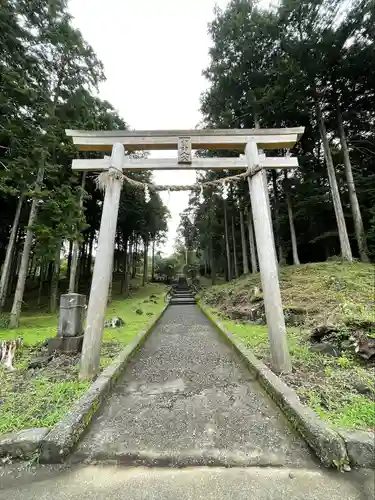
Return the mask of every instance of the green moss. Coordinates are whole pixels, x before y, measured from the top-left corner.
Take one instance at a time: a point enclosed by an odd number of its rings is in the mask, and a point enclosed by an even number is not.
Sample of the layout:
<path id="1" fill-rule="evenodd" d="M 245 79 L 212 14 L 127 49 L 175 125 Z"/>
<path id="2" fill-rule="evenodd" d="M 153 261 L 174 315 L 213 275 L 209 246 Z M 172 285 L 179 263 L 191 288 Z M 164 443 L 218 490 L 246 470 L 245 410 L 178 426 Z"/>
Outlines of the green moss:
<path id="1" fill-rule="evenodd" d="M 99 407 L 100 405 L 100 400 L 99 395 L 94 401 L 91 406 L 90 411 L 84 416 L 83 425 L 85 429 L 88 426 Z"/>

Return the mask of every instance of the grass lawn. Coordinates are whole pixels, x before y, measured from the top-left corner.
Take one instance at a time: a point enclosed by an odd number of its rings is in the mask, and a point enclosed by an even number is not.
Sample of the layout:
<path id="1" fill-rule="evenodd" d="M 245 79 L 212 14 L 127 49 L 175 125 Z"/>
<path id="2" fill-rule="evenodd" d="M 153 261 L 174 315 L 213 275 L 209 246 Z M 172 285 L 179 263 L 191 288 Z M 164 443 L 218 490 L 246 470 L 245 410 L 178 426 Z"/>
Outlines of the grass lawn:
<path id="1" fill-rule="evenodd" d="M 373 299 L 374 270 L 372 266 L 358 263 L 350 264 L 331 262 L 298 266 L 289 266 L 281 269 L 280 282 L 284 308 L 294 308 L 306 311 L 304 323 L 300 326 L 288 328 L 288 342 L 293 364 L 293 373 L 280 376 L 287 384 L 295 389 L 303 403 L 310 406 L 323 418 L 336 427 L 351 429 L 375 430 L 375 362 L 364 362 L 350 350 L 346 350 L 338 357 L 312 352 L 308 340 L 311 329 L 318 325 L 332 323 L 353 331 L 361 325 L 375 325 L 375 311 Z M 265 326 L 231 318 L 232 312 L 245 311 L 251 306 L 251 290 L 260 285 L 260 275 L 245 276 L 228 284 L 216 286 L 206 290 L 202 295 L 202 301 L 218 321 L 252 350 L 254 354 L 270 366 L 269 342 L 267 330 Z M 371 334 L 375 335 L 374 327 Z"/>
<path id="2" fill-rule="evenodd" d="M 28 369 L 30 361 L 36 358 L 46 357 L 46 347 L 42 345 L 46 339 L 56 336 L 58 315 L 27 313 L 22 316 L 20 328 L 16 330 L 0 329 L 0 340 L 24 337 L 24 349 L 16 355 L 15 366 L 17 370 L 13 372 L 8 371 L 4 366 L 0 365 L 0 434 L 32 427 L 51 427 L 65 414 L 91 383 L 78 381 L 79 356 L 62 355 L 54 357 L 47 365 Z M 116 329 L 105 329 L 101 357 L 101 368 L 108 366 L 116 355 L 142 330 L 151 322 L 153 317 L 162 311 L 165 304 L 165 287 L 157 284 L 149 284 L 144 287 L 134 288 L 131 297 L 127 299 L 116 299 L 108 306 L 107 317 L 120 316 L 124 321 L 126 326 Z"/>

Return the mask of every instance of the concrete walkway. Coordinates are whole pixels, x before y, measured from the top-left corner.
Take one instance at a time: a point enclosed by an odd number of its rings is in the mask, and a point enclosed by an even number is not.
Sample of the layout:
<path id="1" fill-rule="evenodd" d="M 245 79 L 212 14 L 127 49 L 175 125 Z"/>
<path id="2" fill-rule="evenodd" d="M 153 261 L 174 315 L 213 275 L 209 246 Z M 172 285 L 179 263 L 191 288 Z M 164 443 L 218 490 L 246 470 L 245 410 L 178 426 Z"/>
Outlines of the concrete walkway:
<path id="1" fill-rule="evenodd" d="M 292 431 L 280 412 L 263 392 L 246 368 L 195 305 L 185 306 L 171 306 L 131 363 L 101 413 L 96 417 L 72 458 L 70 466 L 42 466 L 33 471 L 17 464 L 0 469 L 0 500 L 48 500 L 52 498 L 64 500 L 299 500 L 374 500 L 374 472 L 363 471 L 344 474 L 322 468 L 315 461 L 303 441 Z M 156 465 L 196 465 L 184 468 L 161 468 Z M 214 465 L 240 465 L 249 467 L 219 468 Z M 151 468 L 125 466 L 138 464 L 155 466 Z M 93 464 L 98 459 L 109 460 L 106 464 Z"/>
<path id="2" fill-rule="evenodd" d="M 246 367 L 233 351 L 223 340 L 195 305 L 182 306 L 170 306 L 143 347 L 134 358 L 101 412 L 94 420 L 72 458 L 73 462 L 111 459 L 126 465 L 243 465 L 314 467 L 314 461 L 305 443 L 290 427 L 279 410 L 263 392 Z"/>
<path id="3" fill-rule="evenodd" d="M 36 473 L 26 472 L 17 478 L 2 477 L 0 468 L 0 500 L 184 500 L 348 500 L 374 500 L 374 477 L 371 472 L 364 471 L 347 474 L 319 470 L 263 468 L 188 468 L 184 469 L 132 468 L 109 466 L 78 466 L 70 470 L 58 472 L 45 468 Z"/>

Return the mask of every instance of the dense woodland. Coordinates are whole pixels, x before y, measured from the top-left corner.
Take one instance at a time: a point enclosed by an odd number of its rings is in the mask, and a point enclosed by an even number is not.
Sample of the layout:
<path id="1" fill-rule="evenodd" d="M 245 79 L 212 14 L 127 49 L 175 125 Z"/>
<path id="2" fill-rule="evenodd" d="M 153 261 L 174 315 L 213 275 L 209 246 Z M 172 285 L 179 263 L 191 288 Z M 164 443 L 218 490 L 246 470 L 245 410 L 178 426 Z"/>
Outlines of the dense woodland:
<path id="1" fill-rule="evenodd" d="M 348 260 L 359 259 L 365 262 L 375 258 L 375 130 L 374 126 L 375 84 L 375 4 L 369 0 L 281 0 L 278 8 L 260 9 L 250 0 L 231 0 L 225 10 L 217 9 L 209 30 L 212 40 L 209 65 L 204 73 L 210 84 L 208 90 L 202 96 L 203 125 L 215 128 L 261 128 L 305 126 L 305 135 L 292 153 L 299 157 L 300 169 L 292 171 L 268 171 L 270 196 L 279 264 L 322 261 L 335 256 Z M 180 228 L 181 236 L 191 249 L 198 249 L 201 266 L 208 273 L 225 272 L 228 279 L 257 268 L 247 181 L 242 181 L 231 188 L 227 202 L 223 200 L 219 190 L 204 188 L 203 193 L 193 193 Z M 230 174 L 209 172 L 201 176 L 202 181 Z M 200 151 L 200 155 L 215 155 L 209 151 Z"/>
<path id="2" fill-rule="evenodd" d="M 2 216 L 0 222 L 0 259 L 2 266 L 0 293 L 0 308 L 11 310 L 10 325 L 14 327 L 18 325 L 26 290 L 29 304 L 36 300 L 41 307 L 47 303 L 50 311 L 56 311 L 59 293 L 66 293 L 68 289 L 88 293 L 98 229 L 100 225 L 101 207 L 103 195 L 96 187 L 94 176 L 71 173 L 71 160 L 79 155 L 63 131 L 67 128 L 88 129 L 126 129 L 127 125 L 110 104 L 97 98 L 98 84 L 104 80 L 103 65 L 78 30 L 73 27 L 66 0 L 5 0 L 1 3 L 0 14 L 0 198 Z M 121 272 L 121 291 L 127 295 L 130 273 L 141 272 L 142 252 L 150 253 L 167 229 L 167 211 L 159 196 L 153 194 L 149 203 L 145 202 L 144 194 L 125 185 L 121 198 L 114 261 L 114 273 Z M 136 178 L 150 179 L 150 172 L 144 172 Z"/>
<path id="3" fill-rule="evenodd" d="M 204 72 L 210 87 L 202 96 L 203 126 L 214 128 L 305 126 L 305 134 L 293 153 L 300 158 L 300 168 L 292 172 L 268 172 L 276 245 L 280 264 L 325 260 L 339 255 L 346 260 L 359 259 L 365 262 L 375 258 L 375 139 L 374 118 L 375 90 L 375 7 L 371 0 L 282 0 L 277 8 L 262 10 L 249 0 L 231 0 L 225 10 L 217 9 L 209 30 L 212 40 L 209 66 Z M 0 11 L 0 196 L 2 217 L 0 221 L 0 261 L 2 265 L 0 288 L 0 309 L 10 311 L 10 326 L 17 327 L 26 293 L 41 306 L 48 304 L 49 311 L 57 310 L 59 294 L 71 290 L 88 293 L 104 195 L 96 187 L 94 176 L 71 173 L 71 160 L 79 155 L 64 133 L 65 128 L 96 129 L 125 129 L 127 125 L 110 103 L 97 98 L 98 85 L 105 79 L 102 63 L 72 23 L 66 0 L 3 0 Z M 184 248 L 179 244 L 179 258 L 155 259 L 161 274 L 175 273 L 185 263 L 197 265 L 196 252 L 203 272 L 214 277 L 221 272 L 228 279 L 257 269 L 257 263 L 247 182 L 241 181 L 231 187 L 228 199 L 224 201 L 219 190 L 208 188 L 192 193 L 189 206 L 181 221 L 180 234 Z M 114 274 L 119 273 L 122 293 L 127 295 L 131 276 L 141 272 L 147 280 L 148 258 L 166 234 L 168 213 L 159 196 L 154 193 L 146 204 L 144 194 L 125 183 L 121 200 L 114 259 Z M 206 172 L 199 180 L 210 180 L 229 173 Z M 149 180 L 151 173 L 145 171 L 136 178 Z M 206 156 L 217 153 L 200 150 L 199 155 Z"/>

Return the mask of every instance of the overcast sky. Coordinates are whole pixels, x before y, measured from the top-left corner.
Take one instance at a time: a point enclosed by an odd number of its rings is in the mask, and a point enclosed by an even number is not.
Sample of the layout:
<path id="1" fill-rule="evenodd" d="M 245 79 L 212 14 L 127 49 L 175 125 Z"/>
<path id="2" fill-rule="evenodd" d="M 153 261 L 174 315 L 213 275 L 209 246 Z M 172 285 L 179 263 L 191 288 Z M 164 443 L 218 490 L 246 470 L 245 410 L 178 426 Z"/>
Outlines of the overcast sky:
<path id="1" fill-rule="evenodd" d="M 107 81 L 100 86 L 100 97 L 111 102 L 132 129 L 194 129 L 201 119 L 199 111 L 199 97 L 208 85 L 201 72 L 209 63 L 208 52 L 211 38 L 207 35 L 207 25 L 213 18 L 214 4 L 225 7 L 229 0 L 70 0 L 70 10 L 75 19 L 75 24 L 81 31 L 84 37 L 92 46 L 104 64 Z M 161 194 L 172 215 L 169 225 L 168 243 L 163 250 L 168 254 L 172 251 L 180 214 L 188 203 L 188 192 Z M 157 183 L 168 184 L 188 184 L 195 181 L 195 174 L 165 171 L 156 173 L 154 177 Z M 175 152 L 160 152 L 152 154 L 166 157 L 178 154 Z"/>

